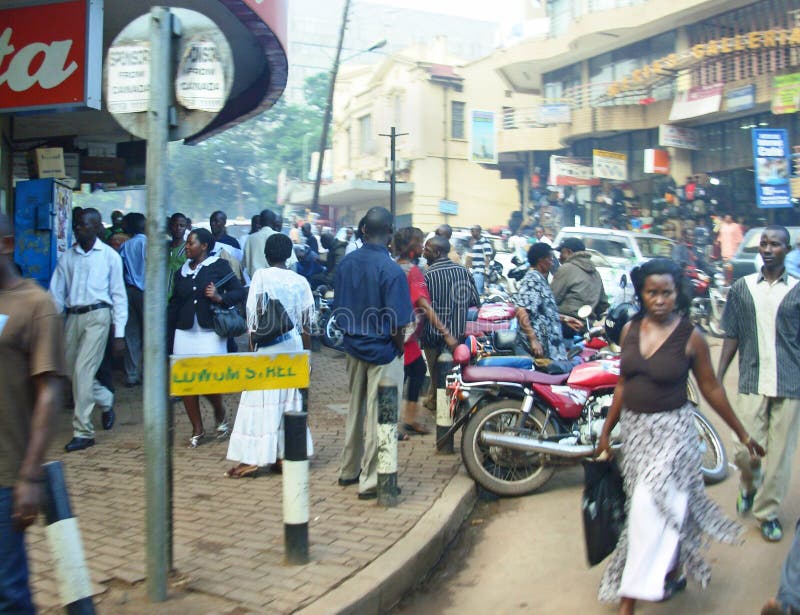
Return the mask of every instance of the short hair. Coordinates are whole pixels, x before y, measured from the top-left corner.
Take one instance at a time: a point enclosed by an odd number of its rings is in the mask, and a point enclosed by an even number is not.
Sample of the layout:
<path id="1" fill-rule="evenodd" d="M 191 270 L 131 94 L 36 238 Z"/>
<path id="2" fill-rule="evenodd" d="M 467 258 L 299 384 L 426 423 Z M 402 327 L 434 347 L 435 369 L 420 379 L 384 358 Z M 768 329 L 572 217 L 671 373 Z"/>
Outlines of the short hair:
<path id="1" fill-rule="evenodd" d="M 325 232 L 320 237 L 320 242 L 322 246 L 327 250 L 331 250 L 334 246 L 335 242 L 335 237 L 333 234 Z"/>
<path id="2" fill-rule="evenodd" d="M 791 240 L 791 236 L 787 228 L 781 225 L 776 225 L 772 224 L 774 225 L 769 225 L 764 228 L 762 235 L 768 231 L 783 233 L 784 237 L 784 243 L 788 248 L 792 248 Z"/>
<path id="3" fill-rule="evenodd" d="M 645 310 L 642 294 L 646 278 L 654 275 L 672 275 L 677 294 L 676 307 L 681 314 L 686 314 L 690 303 L 686 289 L 682 269 L 676 262 L 668 258 L 656 257 L 632 270 L 630 276 L 639 305 L 639 313 L 637 317 L 643 317 Z"/>
<path id="4" fill-rule="evenodd" d="M 442 236 L 435 235 L 429 239 L 427 243 L 431 244 L 432 247 L 441 255 L 446 255 L 450 252 L 451 246 L 450 242 Z"/>
<path id="5" fill-rule="evenodd" d="M 370 209 L 365 216 L 364 228 L 363 231 L 366 236 L 377 237 L 390 234 L 392 229 L 392 215 L 390 211 L 383 207 L 378 206 Z"/>
<path id="6" fill-rule="evenodd" d="M 393 242 L 395 253 L 401 256 L 408 256 L 408 249 L 412 242 L 416 239 L 421 242 L 424 240 L 424 233 L 418 227 L 405 227 L 398 230 L 394 235 Z"/>
<path id="7" fill-rule="evenodd" d="M 210 215 L 209 220 L 211 220 L 215 218 L 216 217 L 220 217 L 224 220 L 227 221 L 227 216 L 224 211 L 218 210 L 216 211 L 215 211 Z"/>
<path id="8" fill-rule="evenodd" d="M 538 242 L 533 244 L 532 244 L 528 251 L 527 257 L 530 265 L 534 268 L 538 262 L 552 255 L 552 247 L 545 242 Z"/>
<path id="9" fill-rule="evenodd" d="M 284 262 L 289 259 L 292 253 L 293 243 L 289 237 L 281 233 L 275 233 L 269 236 L 265 244 L 264 253 L 267 261 L 270 265 Z"/>
<path id="10" fill-rule="evenodd" d="M 275 221 L 276 215 L 271 209 L 265 209 L 260 212 L 259 216 L 262 227 L 271 227 Z"/>
<path id="11" fill-rule="evenodd" d="M 453 231 L 451 226 L 448 224 L 442 224 L 435 230 L 434 234 L 437 235 L 442 236 L 449 240 L 452 236 Z"/>
<path id="12" fill-rule="evenodd" d="M 355 231 L 355 237 L 360 240 L 363 239 L 364 233 L 363 229 L 366 223 L 366 215 L 359 220 L 357 227 Z"/>
<path id="13" fill-rule="evenodd" d="M 189 235 L 194 235 L 201 244 L 206 244 L 207 246 L 208 253 L 212 252 L 215 246 L 216 241 L 210 231 L 204 228 L 196 228 L 191 231 Z"/>
<path id="14" fill-rule="evenodd" d="M 182 218 L 185 220 L 188 220 L 184 214 L 179 212 L 176 212 L 171 215 L 169 219 L 170 222 L 173 223 Z"/>
<path id="15" fill-rule="evenodd" d="M 134 235 L 137 234 L 144 234 L 146 230 L 146 219 L 143 214 L 136 212 L 132 212 L 125 215 L 123 219 L 123 228 L 126 233 Z"/>

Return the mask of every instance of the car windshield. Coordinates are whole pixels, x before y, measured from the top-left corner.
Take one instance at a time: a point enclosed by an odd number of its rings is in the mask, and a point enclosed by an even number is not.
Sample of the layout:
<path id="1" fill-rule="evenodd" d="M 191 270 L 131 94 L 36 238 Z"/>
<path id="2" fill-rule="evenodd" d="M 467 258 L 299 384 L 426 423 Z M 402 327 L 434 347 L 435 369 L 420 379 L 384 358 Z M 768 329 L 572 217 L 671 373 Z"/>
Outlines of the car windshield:
<path id="1" fill-rule="evenodd" d="M 675 244 L 670 240 L 665 238 L 649 237 L 636 237 L 635 240 L 639 246 L 639 250 L 643 258 L 671 257 L 672 251 Z"/>

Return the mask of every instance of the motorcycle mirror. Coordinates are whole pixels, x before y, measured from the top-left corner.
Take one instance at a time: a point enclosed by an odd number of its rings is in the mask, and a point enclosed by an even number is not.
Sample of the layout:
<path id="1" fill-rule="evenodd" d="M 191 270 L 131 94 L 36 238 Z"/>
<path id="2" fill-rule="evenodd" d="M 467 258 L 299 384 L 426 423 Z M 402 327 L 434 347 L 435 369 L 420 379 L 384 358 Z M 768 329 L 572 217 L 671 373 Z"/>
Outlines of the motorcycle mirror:
<path id="1" fill-rule="evenodd" d="M 622 274 L 620 278 L 619 284 L 620 288 L 624 289 L 627 287 L 628 279 L 627 281 L 627 276 L 626 274 Z"/>
<path id="2" fill-rule="evenodd" d="M 580 319 L 583 320 L 587 319 L 592 313 L 592 307 L 589 305 L 582 305 L 578 310 L 577 314 Z"/>

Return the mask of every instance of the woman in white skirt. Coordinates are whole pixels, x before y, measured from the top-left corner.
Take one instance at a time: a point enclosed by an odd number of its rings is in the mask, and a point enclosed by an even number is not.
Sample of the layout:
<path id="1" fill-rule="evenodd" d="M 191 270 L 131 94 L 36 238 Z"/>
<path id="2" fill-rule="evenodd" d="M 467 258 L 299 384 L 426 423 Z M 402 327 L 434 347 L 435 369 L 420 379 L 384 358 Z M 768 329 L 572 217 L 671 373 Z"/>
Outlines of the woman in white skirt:
<path id="1" fill-rule="evenodd" d="M 286 261 L 291 257 L 292 243 L 289 237 L 277 232 L 267 239 L 264 251 L 269 267 L 257 270 L 252 278 L 247 301 L 248 326 L 251 332 L 256 330 L 259 311 L 266 303 L 267 298 L 279 300 L 294 324 L 294 328 L 267 346 L 256 348 L 256 352 L 274 354 L 295 352 L 310 348 L 310 328 L 314 315 L 314 301 L 311 289 L 307 279 L 286 268 Z M 239 462 L 224 474 L 230 478 L 241 478 L 247 476 L 255 476 L 259 468 L 278 463 L 283 456 L 284 444 L 283 419 L 285 411 L 302 411 L 302 400 L 299 389 L 243 391 L 228 448 L 227 459 Z M 307 436 L 308 455 L 313 455 L 313 445 L 309 430 Z"/>
<path id="2" fill-rule="evenodd" d="M 226 261 L 211 255 L 216 241 L 207 229 L 194 229 L 189 235 L 185 245 L 186 262 L 174 275 L 172 287 L 173 291 L 167 308 L 168 328 L 174 338 L 173 355 L 192 355 L 223 354 L 227 353 L 227 341 L 215 333 L 213 325 L 212 303 L 229 307 L 241 303 L 245 296 L 245 291 L 235 276 L 228 280 L 220 289 L 216 284 L 232 272 L 231 267 Z M 199 405 L 199 396 L 183 396 L 184 406 L 193 428 L 188 448 L 196 448 L 206 436 Z M 213 407 L 218 435 L 227 435 L 229 430 L 220 394 L 205 395 Z"/>
<path id="3" fill-rule="evenodd" d="M 693 372 L 704 397 L 753 455 L 764 456 L 763 448 L 750 438 L 729 404 L 723 388 L 715 376 L 704 337 L 681 312 L 689 305 L 681 291 L 682 274 L 679 266 L 669 259 L 657 258 L 634 270 L 631 275 L 640 308 L 639 314 L 623 328 L 621 343 L 621 373 L 598 446 L 598 454 L 609 451 L 609 434 L 619 420 L 623 441 L 622 471 L 627 499 L 626 525 L 601 582 L 599 598 L 604 601 L 621 600 L 619 614 L 633 614 L 636 600 L 661 601 L 686 587 L 685 571 L 705 588 L 710 578 L 710 568 L 701 554 L 708 537 L 727 543 L 738 543 L 742 527 L 723 515 L 718 506 L 705 495 L 701 470 L 701 453 L 691 405 L 687 399 L 687 382 L 689 371 Z"/>

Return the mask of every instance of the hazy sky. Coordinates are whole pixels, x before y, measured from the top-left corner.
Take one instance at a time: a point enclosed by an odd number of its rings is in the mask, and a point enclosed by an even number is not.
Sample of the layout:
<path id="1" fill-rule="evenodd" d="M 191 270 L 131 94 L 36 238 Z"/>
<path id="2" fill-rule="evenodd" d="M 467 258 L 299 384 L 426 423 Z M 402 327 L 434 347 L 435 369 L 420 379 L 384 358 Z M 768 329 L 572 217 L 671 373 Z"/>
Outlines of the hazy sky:
<path id="1" fill-rule="evenodd" d="M 382 4 L 412 9 L 463 16 L 486 21 L 500 22 L 508 18 L 508 14 L 517 12 L 521 0 L 496 0 L 492 3 L 485 0 L 368 0 L 372 3 Z"/>

